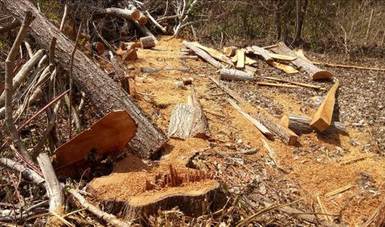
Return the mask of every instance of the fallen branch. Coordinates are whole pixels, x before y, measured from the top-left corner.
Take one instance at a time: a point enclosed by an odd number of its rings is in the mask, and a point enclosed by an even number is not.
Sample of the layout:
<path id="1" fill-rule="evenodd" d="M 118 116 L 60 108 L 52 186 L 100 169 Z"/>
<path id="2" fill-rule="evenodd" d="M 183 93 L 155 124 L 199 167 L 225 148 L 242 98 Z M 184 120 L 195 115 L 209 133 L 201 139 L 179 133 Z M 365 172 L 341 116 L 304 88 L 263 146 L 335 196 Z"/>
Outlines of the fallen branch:
<path id="1" fill-rule="evenodd" d="M 132 225 L 132 223 L 130 222 L 125 222 L 120 220 L 115 216 L 111 214 L 104 212 L 98 208 L 87 201 L 77 190 L 73 189 L 69 189 L 68 192 L 77 200 L 80 205 L 99 218 L 114 226 L 121 227 L 127 227 Z"/>
<path id="2" fill-rule="evenodd" d="M 47 153 L 41 153 L 37 158 L 39 165 L 44 177 L 45 181 L 45 186 L 49 199 L 49 210 L 52 214 L 53 213 L 60 215 L 63 214 L 64 210 L 64 197 L 60 183 L 57 178 L 50 159 Z"/>
<path id="3" fill-rule="evenodd" d="M 224 66 L 224 65 L 215 59 L 210 55 L 208 53 L 201 49 L 193 43 L 191 42 L 183 41 L 183 45 L 195 52 L 196 56 L 197 55 L 215 67 L 220 69 L 225 67 Z"/>
<path id="4" fill-rule="evenodd" d="M 36 184 L 39 185 L 46 181 L 42 178 L 39 174 L 27 167 L 19 163 L 7 158 L 0 158 L 0 165 L 1 165 L 5 167 L 16 171 L 21 173 L 22 176 L 27 179 L 30 180 Z"/>
<path id="5" fill-rule="evenodd" d="M 351 69 L 369 70 L 376 71 L 385 71 L 385 68 L 370 67 L 354 65 L 338 64 L 333 63 L 321 62 L 312 61 L 313 64 L 318 65 L 322 65 L 330 67 L 335 67 Z"/>
<path id="6" fill-rule="evenodd" d="M 31 160 L 31 157 L 28 152 L 21 140 L 18 133 L 15 125 L 13 121 L 13 107 L 12 103 L 13 99 L 13 79 L 14 61 L 15 63 L 17 53 L 21 43 L 25 37 L 27 33 L 29 25 L 31 24 L 34 19 L 31 12 L 28 11 L 24 19 L 21 27 L 18 34 L 8 55 L 5 62 L 5 68 L 6 66 L 5 75 L 5 86 L 4 90 L 5 94 L 5 122 L 8 129 L 10 135 L 17 149 L 26 159 Z"/>

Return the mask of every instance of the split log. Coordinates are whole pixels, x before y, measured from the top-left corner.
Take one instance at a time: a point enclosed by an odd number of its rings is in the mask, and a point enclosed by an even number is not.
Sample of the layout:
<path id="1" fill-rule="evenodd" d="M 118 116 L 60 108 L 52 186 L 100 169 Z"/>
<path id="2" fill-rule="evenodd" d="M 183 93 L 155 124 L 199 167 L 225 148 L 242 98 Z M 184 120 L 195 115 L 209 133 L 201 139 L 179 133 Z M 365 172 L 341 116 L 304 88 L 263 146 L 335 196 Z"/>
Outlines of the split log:
<path id="1" fill-rule="evenodd" d="M 128 143 L 134 136 L 136 131 L 136 124 L 126 111 L 115 111 L 117 112 L 112 112 L 96 122 L 91 127 L 91 128 L 84 131 L 68 142 L 59 147 L 55 152 L 56 154 L 56 165 L 61 174 L 68 176 L 79 174 L 79 168 L 86 168 L 87 160 L 92 156 L 96 156 L 101 157 L 111 155 L 117 155 Z"/>
<path id="2" fill-rule="evenodd" d="M 29 72 L 34 68 L 44 55 L 44 50 L 39 50 L 25 63 L 19 71 L 13 78 L 13 88 L 15 89 L 17 88 L 24 82 L 27 77 Z M 0 97 L 0 106 L 2 106 L 4 105 L 5 97 L 5 93 L 3 92 Z"/>
<path id="3" fill-rule="evenodd" d="M 273 62 L 275 61 L 271 62 L 268 64 L 288 74 L 294 74 L 299 72 L 298 70 L 291 66 L 286 64 L 278 63 L 280 62 Z"/>
<path id="4" fill-rule="evenodd" d="M 227 57 L 231 57 L 235 55 L 236 53 L 237 47 L 233 46 L 229 46 L 231 47 L 225 47 L 223 48 L 223 52 Z"/>
<path id="5" fill-rule="evenodd" d="M 47 153 L 41 153 L 37 158 L 39 165 L 44 177 L 45 181 L 45 186 L 49 199 L 49 211 L 52 213 L 60 215 L 63 214 L 64 210 L 64 197 L 61 185 L 57 178 L 53 167 L 51 163 L 51 161 Z"/>
<path id="6" fill-rule="evenodd" d="M 273 51 L 279 54 L 282 54 L 287 55 L 298 58 L 291 62 L 299 68 L 302 69 L 308 73 L 314 81 L 315 80 L 320 80 L 331 79 L 334 75 L 328 71 L 320 69 L 309 61 L 299 57 L 295 54 L 295 52 L 288 47 L 283 42 L 279 42 L 277 46 L 273 47 L 272 50 Z"/>
<path id="7" fill-rule="evenodd" d="M 281 120 L 281 124 L 297 133 L 298 134 L 302 134 L 311 133 L 314 129 L 310 126 L 311 120 L 311 118 L 304 116 L 294 115 L 290 115 L 288 116 L 284 116 Z M 325 133 L 331 131 L 336 131 L 341 132 L 346 134 L 348 133 L 346 128 L 344 124 L 340 122 L 333 122 L 331 126 L 328 130 L 325 131 Z"/>
<path id="8" fill-rule="evenodd" d="M 260 122 L 254 118 L 244 111 L 242 109 L 233 99 L 227 99 L 227 100 L 234 108 L 235 109 L 250 122 L 264 135 L 268 138 L 270 139 L 273 138 L 273 134 Z"/>
<path id="9" fill-rule="evenodd" d="M 324 100 L 319 107 L 316 112 L 313 116 L 310 125 L 314 128 L 321 132 L 324 131 L 330 127 L 332 123 L 332 120 L 335 102 L 335 98 L 337 90 L 339 85 L 339 81 L 337 80 L 330 90 L 328 92 Z"/>
<path id="10" fill-rule="evenodd" d="M 188 104 L 178 104 L 172 112 L 169 126 L 168 131 L 168 136 L 174 138 L 186 139 L 192 137 L 201 137 L 205 138 L 209 136 L 208 122 L 201 106 L 193 90 L 193 94 L 188 97 Z"/>
<path id="11" fill-rule="evenodd" d="M 268 51 L 263 48 L 256 46 L 252 46 L 251 49 L 254 54 L 259 56 L 263 58 L 265 61 L 269 63 L 274 61 L 274 60 L 270 54 L 269 51 Z"/>
<path id="12" fill-rule="evenodd" d="M 115 82 L 82 52 L 76 51 L 74 58 L 73 76 L 74 82 L 86 92 L 91 101 L 97 108 L 99 114 L 104 115 L 115 109 L 122 109 L 127 111 L 136 122 L 138 126 L 138 130 L 135 138 L 129 143 L 132 150 L 142 157 L 150 157 L 163 146 L 166 140 L 166 136 L 154 125 L 137 105 L 133 101 L 121 87 Z M 71 57 L 71 53 L 74 48 L 74 44 L 66 37 L 51 23 L 40 13 L 32 3 L 26 0 L 13 1 L 11 0 L 0 0 L 3 9 L 7 10 L 20 19 L 24 17 L 25 11 L 31 11 L 36 18 L 31 25 L 31 32 L 37 42 L 41 44 L 44 48 L 48 49 L 53 36 L 57 38 L 57 42 L 55 54 L 58 61 L 64 68 L 70 68 Z"/>
<path id="13" fill-rule="evenodd" d="M 251 73 L 250 75 L 250 73 L 235 69 L 228 69 L 224 68 L 220 70 L 220 79 L 223 80 L 249 80 L 247 81 L 253 80 L 255 79 Z"/>
<path id="14" fill-rule="evenodd" d="M 236 57 L 237 61 L 236 66 L 237 69 L 243 69 L 245 66 L 245 50 L 243 49 L 238 49 L 236 52 Z"/>
<path id="15" fill-rule="evenodd" d="M 225 67 L 224 66 L 224 65 L 215 59 L 209 54 L 208 53 L 197 46 L 196 45 L 195 43 L 191 42 L 183 41 L 183 45 L 195 52 L 196 56 L 197 55 L 215 67 L 220 69 Z"/>
<path id="16" fill-rule="evenodd" d="M 245 56 L 245 67 L 248 65 L 253 65 L 257 63 L 257 61 L 247 56 Z"/>
<path id="17" fill-rule="evenodd" d="M 140 40 L 141 48 L 146 49 L 150 49 L 156 46 L 156 43 L 152 36 L 148 36 L 140 38 Z"/>

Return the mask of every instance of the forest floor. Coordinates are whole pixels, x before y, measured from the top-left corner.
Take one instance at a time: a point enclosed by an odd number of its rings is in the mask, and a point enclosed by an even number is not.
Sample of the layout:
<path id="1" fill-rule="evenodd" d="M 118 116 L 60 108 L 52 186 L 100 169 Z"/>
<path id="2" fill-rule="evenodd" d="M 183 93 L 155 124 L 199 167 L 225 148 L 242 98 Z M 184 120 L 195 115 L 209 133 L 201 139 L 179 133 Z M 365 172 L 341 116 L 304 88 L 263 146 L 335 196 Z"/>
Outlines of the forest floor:
<path id="1" fill-rule="evenodd" d="M 193 84 L 208 120 L 211 134 L 209 139 L 192 138 L 185 141 L 174 139 L 170 139 L 160 158 L 176 162 L 186 153 L 199 152 L 192 161 L 198 166 L 215 174 L 215 178 L 219 179 L 228 186 L 230 192 L 245 195 L 253 207 L 244 208 L 251 214 L 259 210 L 267 204 L 282 204 L 302 200 L 293 206 L 310 213 L 319 213 L 317 219 L 331 223 L 337 217 L 341 218 L 340 222 L 352 225 L 365 223 L 385 198 L 385 158 L 383 154 L 384 107 L 385 103 L 384 94 L 385 78 L 382 72 L 330 68 L 341 83 L 338 99 L 340 119 L 347 127 L 349 135 L 333 134 L 322 135 L 314 133 L 299 136 L 300 146 L 288 146 L 277 140 L 267 142 L 275 151 L 277 156 L 274 164 L 263 144 L 262 134 L 226 101 L 226 95 L 207 76 L 217 75 L 216 70 L 201 60 L 183 60 L 179 58 L 183 40 L 175 39 L 167 40 L 163 37 L 153 50 L 138 50 L 138 60 L 131 62 L 134 69 L 128 73 L 135 76 L 137 98 L 135 100 L 160 128 L 166 132 L 172 110 L 179 103 L 185 103 L 190 91 L 176 86 L 176 81 L 189 78 L 193 78 Z M 261 106 L 278 118 L 291 113 L 311 116 L 318 104 L 314 104 L 315 97 L 325 93 L 304 88 L 276 88 L 259 86 L 253 82 L 232 82 L 227 84 L 252 104 Z M 295 81 L 312 82 L 305 74 L 287 75 L 280 72 L 261 61 L 257 73 L 263 76 L 272 75 Z M 295 217 L 287 214 L 270 215 L 272 211 L 258 218 L 268 223 L 289 224 L 298 223 Z M 140 67 L 165 68 L 155 73 L 141 73 Z M 339 59 L 315 54 L 311 56 L 317 60 L 335 61 Z M 326 88 L 330 87 L 332 83 L 316 83 Z M 243 153 L 255 149 L 254 155 Z M 131 173 L 139 170 L 134 168 L 126 171 Z M 252 189 L 242 194 L 250 185 Z M 185 67 L 188 70 L 177 70 Z"/>

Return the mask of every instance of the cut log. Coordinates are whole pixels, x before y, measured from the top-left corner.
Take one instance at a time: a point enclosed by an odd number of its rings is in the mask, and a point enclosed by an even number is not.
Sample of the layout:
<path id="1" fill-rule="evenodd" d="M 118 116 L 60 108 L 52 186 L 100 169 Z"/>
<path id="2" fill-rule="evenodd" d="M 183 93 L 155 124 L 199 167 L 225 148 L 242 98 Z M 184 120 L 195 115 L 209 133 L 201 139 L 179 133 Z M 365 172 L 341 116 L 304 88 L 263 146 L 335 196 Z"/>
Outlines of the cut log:
<path id="1" fill-rule="evenodd" d="M 293 67 L 289 65 L 284 64 L 277 62 L 270 62 L 269 64 L 274 67 L 288 74 L 294 74 L 299 72 L 298 70 Z"/>
<path id="2" fill-rule="evenodd" d="M 264 82 L 258 82 L 256 83 L 260 86 L 266 86 L 277 87 L 292 88 L 299 88 L 299 86 L 290 84 L 280 84 L 276 83 Z"/>
<path id="3" fill-rule="evenodd" d="M 140 38 L 140 40 L 141 48 L 146 49 L 150 49 L 156 46 L 156 43 L 152 36 L 148 36 Z"/>
<path id="4" fill-rule="evenodd" d="M 168 131 L 168 136 L 174 138 L 186 139 L 191 137 L 195 137 L 208 138 L 209 134 L 208 122 L 201 106 L 196 96 L 194 90 L 188 98 L 188 104 L 178 104 L 172 112 L 169 126 Z"/>
<path id="5" fill-rule="evenodd" d="M 220 70 L 220 79 L 223 80 L 253 80 L 255 79 L 252 74 L 251 74 L 247 72 L 235 69 L 226 69 L 224 68 Z"/>
<path id="6" fill-rule="evenodd" d="M 237 69 L 243 69 L 245 66 L 245 50 L 243 49 L 238 49 L 236 52 L 236 57 L 237 61 L 236 66 Z"/>
<path id="7" fill-rule="evenodd" d="M 225 55 L 219 51 L 215 50 L 215 49 L 204 46 L 197 42 L 194 42 L 194 46 L 195 45 L 201 49 L 205 51 L 214 58 L 225 63 L 229 64 L 229 65 L 233 66 L 233 64 L 230 58 L 229 58 Z"/>
<path id="8" fill-rule="evenodd" d="M 335 102 L 335 98 L 337 90 L 339 85 L 339 81 L 337 80 L 330 90 L 328 92 L 324 100 L 319 107 L 314 115 L 313 114 L 312 120 L 310 124 L 314 129 L 316 129 L 321 132 L 324 131 L 330 127 L 332 123 L 332 120 Z"/>
<path id="9" fill-rule="evenodd" d="M 127 9 L 117 8 L 111 7 L 113 8 L 104 8 L 106 9 L 100 8 L 95 8 L 95 12 L 93 12 L 97 15 L 98 14 L 105 14 L 113 16 L 125 18 L 126 19 L 137 20 L 140 18 L 141 14 L 141 13 L 137 8 L 133 7 L 132 9 Z"/>
<path id="10" fill-rule="evenodd" d="M 167 139 L 163 132 L 154 125 L 137 105 L 133 101 L 121 87 L 115 82 L 82 52 L 77 51 L 74 57 L 73 78 L 75 83 L 86 93 L 90 100 L 97 108 L 99 115 L 104 115 L 115 109 L 122 110 L 126 110 L 135 121 L 138 126 L 136 137 L 129 143 L 132 151 L 143 157 L 150 157 L 162 147 Z M 66 37 L 38 11 L 34 5 L 30 1 L 24 0 L 15 1 L 7 0 L 0 0 L 3 9 L 7 10 L 19 19 L 23 18 L 26 11 L 31 11 L 36 18 L 32 24 L 30 30 L 36 41 L 48 50 L 53 36 L 57 38 L 57 43 L 55 53 L 58 62 L 66 69 L 70 69 L 71 53 L 74 48 L 74 43 Z"/>
<path id="11" fill-rule="evenodd" d="M 284 116 L 281 120 L 281 124 L 292 130 L 296 133 L 298 134 L 302 134 L 311 133 L 314 129 L 310 126 L 311 120 L 311 118 L 304 116 L 294 115 L 290 115 L 288 116 Z M 337 132 L 341 132 L 347 134 L 348 132 L 344 124 L 340 122 L 333 122 L 331 126 L 328 130 L 325 131 L 325 133 L 330 132 L 336 131 Z"/>
<path id="12" fill-rule="evenodd" d="M 111 155 L 115 155 L 122 151 L 123 149 L 135 135 L 136 131 L 136 126 L 134 121 L 126 111 L 118 111 L 116 112 L 112 112 L 101 119 L 91 126 L 91 128 L 81 133 L 68 142 L 59 147 L 55 152 L 56 154 L 56 162 L 57 169 L 60 169 L 62 175 L 76 175 L 80 170 L 73 167 L 84 167 L 88 158 L 92 156 L 99 156 L 101 157 Z"/>
<path id="13" fill-rule="evenodd" d="M 195 52 L 196 56 L 197 55 L 212 65 L 217 68 L 224 68 L 224 65 L 215 59 L 209 54 L 205 51 L 199 48 L 195 43 L 191 42 L 183 41 L 183 45 Z"/>
<path id="14" fill-rule="evenodd" d="M 269 63 L 274 61 L 274 60 L 270 54 L 269 51 L 268 51 L 263 48 L 256 46 L 252 46 L 251 49 L 254 54 L 259 56 L 267 62 Z"/>
<path id="15" fill-rule="evenodd" d="M 254 118 L 244 111 L 242 109 L 233 99 L 227 99 L 227 100 L 234 108 L 235 109 L 250 122 L 264 135 L 268 138 L 271 139 L 273 138 L 273 134 L 260 122 Z"/>
<path id="16" fill-rule="evenodd" d="M 223 52 L 227 57 L 231 57 L 235 55 L 236 53 L 237 47 L 233 46 L 229 46 L 231 47 L 225 47 L 223 48 Z"/>
<path id="17" fill-rule="evenodd" d="M 298 58 L 291 62 L 299 68 L 305 71 L 310 75 L 313 80 L 323 80 L 330 79 L 334 76 L 331 72 L 324 70 L 321 69 L 316 66 L 309 61 L 299 57 L 295 54 L 295 52 L 288 47 L 282 42 L 279 42 L 277 46 L 272 48 L 271 50 L 279 54 L 282 54 L 287 55 Z"/>

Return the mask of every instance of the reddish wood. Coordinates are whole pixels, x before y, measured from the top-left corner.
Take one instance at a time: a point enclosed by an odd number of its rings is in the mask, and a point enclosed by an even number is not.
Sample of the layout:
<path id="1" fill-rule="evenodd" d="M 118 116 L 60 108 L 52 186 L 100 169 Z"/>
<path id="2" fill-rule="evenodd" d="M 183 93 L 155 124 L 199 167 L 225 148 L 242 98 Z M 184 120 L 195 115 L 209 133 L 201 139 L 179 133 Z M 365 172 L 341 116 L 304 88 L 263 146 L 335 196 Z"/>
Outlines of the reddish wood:
<path id="1" fill-rule="evenodd" d="M 112 112 L 107 115 L 98 121 L 89 129 L 84 131 L 68 142 L 59 147 L 56 151 L 56 159 L 58 168 L 68 167 L 86 159 L 88 155 L 94 155 L 90 152 L 94 152 L 99 155 L 115 154 L 120 152 L 134 136 L 136 132 L 136 125 L 134 121 L 126 111 L 118 111 L 116 112 Z"/>

